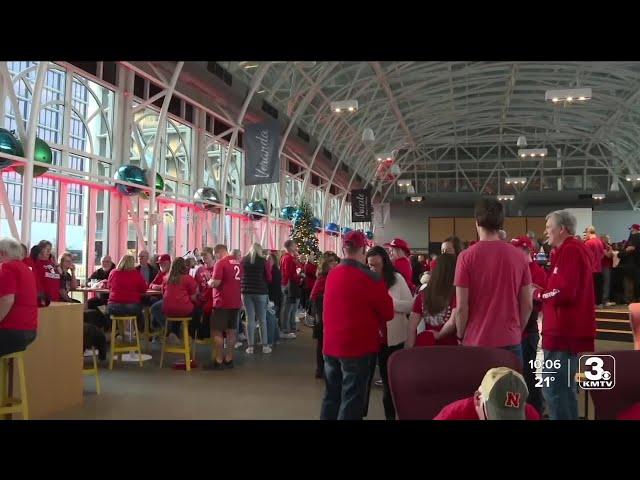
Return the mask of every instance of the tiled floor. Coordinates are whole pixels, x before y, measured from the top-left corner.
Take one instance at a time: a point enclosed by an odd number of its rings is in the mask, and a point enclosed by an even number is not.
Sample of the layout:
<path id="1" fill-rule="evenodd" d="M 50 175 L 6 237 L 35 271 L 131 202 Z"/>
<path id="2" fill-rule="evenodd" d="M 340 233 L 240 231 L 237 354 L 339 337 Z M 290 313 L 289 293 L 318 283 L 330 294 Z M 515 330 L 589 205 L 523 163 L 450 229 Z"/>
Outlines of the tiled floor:
<path id="1" fill-rule="evenodd" d="M 114 370 L 100 369 L 101 395 L 94 394 L 94 378 L 85 376 L 85 396 L 83 405 L 55 415 L 54 419 L 303 419 L 318 419 L 325 382 L 314 378 L 315 366 L 315 345 L 309 328 L 301 326 L 301 332 L 296 340 L 284 340 L 268 355 L 262 355 L 258 346 L 253 356 L 246 355 L 243 350 L 237 350 L 236 366 L 233 370 L 217 371 L 194 370 L 188 374 L 167 367 L 167 358 L 172 362 L 178 360 L 178 355 L 170 355 L 165 358 L 165 369 L 158 368 L 159 351 L 153 351 L 154 359 L 144 363 L 143 369 L 132 363 L 114 366 Z M 373 386 L 368 419 L 384 419 L 382 404 L 382 388 Z M 206 360 L 210 350 L 206 347 L 199 346 L 198 357 Z"/>

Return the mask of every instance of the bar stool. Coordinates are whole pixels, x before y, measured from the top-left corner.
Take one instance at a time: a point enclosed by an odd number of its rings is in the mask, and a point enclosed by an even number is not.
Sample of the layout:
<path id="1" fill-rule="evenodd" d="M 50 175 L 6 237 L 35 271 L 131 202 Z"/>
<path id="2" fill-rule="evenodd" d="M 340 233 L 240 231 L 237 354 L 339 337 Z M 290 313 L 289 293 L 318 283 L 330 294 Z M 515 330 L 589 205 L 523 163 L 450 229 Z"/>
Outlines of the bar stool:
<path id="1" fill-rule="evenodd" d="M 113 362 L 116 354 L 118 354 L 118 360 L 122 362 L 122 353 L 137 353 L 138 355 L 140 368 L 143 366 L 140 342 L 140 338 L 137 325 L 137 318 L 135 315 L 131 316 L 125 316 L 111 315 L 112 323 L 110 349 L 111 357 L 110 355 L 109 369 L 113 370 Z M 125 327 L 126 323 L 129 323 L 130 331 L 135 330 L 135 343 L 125 343 Z M 119 323 L 121 326 L 122 343 L 116 344 L 116 331 Z M 133 324 L 133 329 L 131 328 L 131 324 Z"/>
<path id="2" fill-rule="evenodd" d="M 24 351 L 20 351 L 0 357 L 0 418 L 10 418 L 11 414 L 17 413 L 21 413 L 23 420 L 29 420 L 29 414 L 24 362 Z M 9 366 L 11 360 L 17 361 L 17 365 L 20 384 L 20 399 L 10 398 L 9 386 L 12 382 L 12 370 Z"/>
<path id="3" fill-rule="evenodd" d="M 191 321 L 191 317 L 166 317 L 166 321 L 163 336 L 160 363 L 160 368 L 162 368 L 164 356 L 165 353 L 179 353 L 184 354 L 186 371 L 191 371 L 191 359 L 190 338 L 188 328 L 189 322 Z M 167 335 L 169 322 L 182 322 L 182 346 L 167 346 Z"/>
<path id="4" fill-rule="evenodd" d="M 91 353 L 93 364 L 93 368 L 83 368 L 83 375 L 95 375 L 96 392 L 99 396 L 100 392 L 100 384 L 99 379 L 97 359 L 96 352 L 95 348 L 91 348 Z M 84 361 L 84 356 L 83 359 Z"/>

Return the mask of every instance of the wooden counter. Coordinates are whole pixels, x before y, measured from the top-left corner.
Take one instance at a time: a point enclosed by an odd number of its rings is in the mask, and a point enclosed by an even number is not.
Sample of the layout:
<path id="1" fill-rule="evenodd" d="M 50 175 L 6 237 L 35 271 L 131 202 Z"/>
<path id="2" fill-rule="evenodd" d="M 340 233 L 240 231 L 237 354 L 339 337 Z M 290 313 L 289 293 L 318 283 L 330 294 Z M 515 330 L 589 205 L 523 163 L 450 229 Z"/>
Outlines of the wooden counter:
<path id="1" fill-rule="evenodd" d="M 83 304 L 54 302 L 48 307 L 39 309 L 37 338 L 27 348 L 25 356 L 25 366 L 30 419 L 44 419 L 58 412 L 81 404 L 83 400 Z M 16 369 L 14 369 L 14 397 L 19 397 L 19 386 Z M 18 414 L 13 418 L 21 418 Z"/>

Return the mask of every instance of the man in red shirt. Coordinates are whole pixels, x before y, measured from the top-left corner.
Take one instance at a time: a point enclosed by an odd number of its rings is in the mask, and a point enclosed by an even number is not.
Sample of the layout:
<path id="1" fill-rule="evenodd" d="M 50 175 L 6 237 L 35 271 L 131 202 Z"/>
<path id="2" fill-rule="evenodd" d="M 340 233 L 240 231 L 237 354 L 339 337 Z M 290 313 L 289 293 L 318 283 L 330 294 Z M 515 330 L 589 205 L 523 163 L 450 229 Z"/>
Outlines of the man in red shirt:
<path id="1" fill-rule="evenodd" d="M 584 232 L 584 243 L 591 255 L 592 261 L 595 302 L 599 308 L 603 308 L 602 301 L 603 280 L 602 269 L 602 261 L 605 256 L 606 248 L 603 243 L 597 235 L 596 230 L 594 226 L 588 226 Z"/>
<path id="2" fill-rule="evenodd" d="M 36 280 L 31 270 L 23 261 L 23 252 L 21 244 L 12 238 L 0 238 L 0 356 L 24 350 L 36 337 L 38 321 L 38 314 Z"/>
<path id="3" fill-rule="evenodd" d="M 531 279 L 530 271 L 521 254 L 506 242 L 500 240 L 498 232 L 504 220 L 503 205 L 495 199 L 485 198 L 478 201 L 475 207 L 475 215 L 479 241 L 473 247 L 461 252 L 457 259 L 455 279 L 457 310 L 456 326 L 458 338 L 465 345 L 503 348 L 513 352 L 522 360 L 521 339 L 532 310 Z"/>
<path id="4" fill-rule="evenodd" d="M 371 368 L 375 368 L 375 359 L 381 345 L 381 333 L 384 323 L 394 318 L 393 302 L 381 277 L 367 268 L 365 264 L 367 240 L 363 232 L 353 231 L 344 236 L 343 247 L 344 258 L 339 265 L 330 271 L 326 279 L 323 303 L 323 348 L 326 389 L 321 408 L 321 420 L 350 420 L 362 419 L 365 409 L 366 395 Z"/>
<path id="5" fill-rule="evenodd" d="M 522 336 L 523 368 L 523 376 L 526 382 L 529 392 L 528 403 L 535 407 L 540 414 L 543 410 L 543 399 L 541 389 L 536 387 L 535 372 L 536 372 L 535 363 L 540 336 L 539 334 L 538 317 L 542 307 L 541 302 L 535 301 L 533 304 L 533 309 Z M 511 240 L 511 244 L 519 250 L 522 254 L 525 262 L 528 266 L 531 276 L 533 289 L 544 289 L 546 285 L 546 272 L 534 261 L 532 256 L 535 248 L 531 239 L 527 236 L 521 236 Z"/>
<path id="6" fill-rule="evenodd" d="M 411 263 L 409 257 L 411 253 L 408 243 L 404 240 L 400 238 L 394 238 L 391 242 L 384 244 L 384 246 L 390 248 L 391 252 L 390 256 L 396 269 L 405 279 L 412 293 L 415 293 L 415 286 L 413 282 L 413 273 Z"/>
<path id="7" fill-rule="evenodd" d="M 595 348 L 594 342 L 596 329 L 592 267 L 592 257 L 584 244 L 575 238 L 576 218 L 569 211 L 555 211 L 547 216 L 546 231 L 550 243 L 555 249 L 551 273 L 548 277 L 545 291 L 536 290 L 533 297 L 543 302 L 542 344 L 545 361 L 559 364 L 561 368 L 554 368 L 554 378 L 568 379 L 568 383 L 555 381 L 549 382 L 549 387 L 544 386 L 544 393 L 551 419 L 578 419 L 578 399 L 575 378 L 578 365 L 578 354 L 582 352 L 593 352 Z"/>
<path id="8" fill-rule="evenodd" d="M 444 407 L 433 420 L 540 420 L 540 416 L 536 410 L 526 402 L 529 392 L 523 377 L 517 372 L 506 367 L 499 367 L 488 370 L 473 397 L 456 401 Z"/>
<path id="9" fill-rule="evenodd" d="M 217 261 L 214 267 L 213 278 L 211 284 L 213 288 L 213 314 L 211 320 L 211 329 L 214 339 L 214 353 L 215 359 L 210 369 L 219 370 L 226 368 L 233 368 L 233 356 L 236 337 L 236 322 L 239 311 L 242 307 L 241 290 L 242 264 L 235 256 L 230 255 L 226 246 L 219 243 L 213 250 Z M 225 332 L 227 341 L 226 356 L 224 350 L 224 338 Z"/>
<path id="10" fill-rule="evenodd" d="M 292 339 L 296 339 L 296 325 L 295 321 L 301 294 L 299 269 L 301 266 L 297 261 L 298 249 L 297 244 L 290 239 L 285 242 L 284 246 L 286 251 L 280 261 L 280 266 L 282 278 L 283 303 L 282 328 L 283 333 L 280 337 Z"/>
<path id="11" fill-rule="evenodd" d="M 149 286 L 149 289 L 158 291 L 162 290 L 162 286 L 166 277 L 168 276 L 171 265 L 171 258 L 169 254 L 161 254 L 158 258 L 159 271 Z"/>

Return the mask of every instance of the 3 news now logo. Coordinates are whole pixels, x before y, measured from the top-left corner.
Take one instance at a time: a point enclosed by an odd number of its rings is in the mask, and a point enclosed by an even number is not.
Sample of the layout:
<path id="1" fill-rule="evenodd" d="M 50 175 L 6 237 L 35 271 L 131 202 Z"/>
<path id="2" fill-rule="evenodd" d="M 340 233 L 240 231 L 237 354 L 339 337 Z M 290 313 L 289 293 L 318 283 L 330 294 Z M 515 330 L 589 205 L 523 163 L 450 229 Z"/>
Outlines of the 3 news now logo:
<path id="1" fill-rule="evenodd" d="M 610 355 L 582 355 L 579 360 L 579 368 L 578 383 L 581 388 L 585 390 L 596 390 L 611 389 L 615 387 L 615 358 Z"/>

